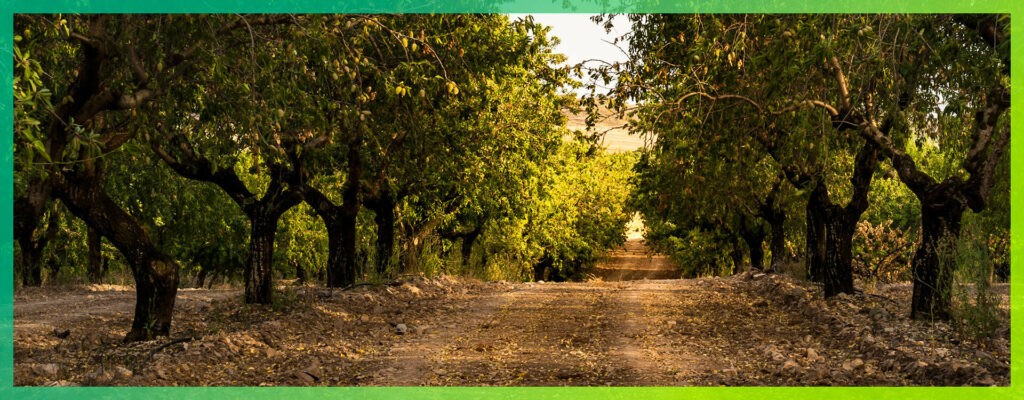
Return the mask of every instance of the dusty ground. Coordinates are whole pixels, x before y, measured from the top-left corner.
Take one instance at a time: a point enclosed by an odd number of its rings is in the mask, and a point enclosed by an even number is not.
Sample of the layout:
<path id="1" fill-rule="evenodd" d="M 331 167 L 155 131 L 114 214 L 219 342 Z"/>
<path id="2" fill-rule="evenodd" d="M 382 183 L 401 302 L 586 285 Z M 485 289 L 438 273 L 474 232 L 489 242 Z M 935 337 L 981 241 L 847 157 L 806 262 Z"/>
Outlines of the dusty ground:
<path id="1" fill-rule="evenodd" d="M 486 283 L 454 278 L 414 279 L 387 286 L 341 292 L 312 287 L 282 287 L 275 307 L 242 305 L 238 291 L 181 290 L 171 339 L 196 338 L 162 347 L 171 338 L 132 344 L 119 343 L 130 322 L 133 293 L 117 287 L 74 287 L 16 290 L 14 312 L 15 385 L 500 385 L 527 386 L 776 385 L 1007 385 L 1009 381 L 1009 329 L 1001 327 L 997 338 L 976 343 L 943 324 L 926 324 L 906 319 L 909 285 L 877 288 L 885 298 L 861 294 L 824 302 L 815 287 L 783 277 L 747 274 L 728 278 L 652 280 L 641 279 L 671 275 L 671 264 L 645 255 L 634 241 L 602 266 L 602 280 L 576 283 Z M 71 335 L 62 339 L 54 333 L 68 329 Z"/>

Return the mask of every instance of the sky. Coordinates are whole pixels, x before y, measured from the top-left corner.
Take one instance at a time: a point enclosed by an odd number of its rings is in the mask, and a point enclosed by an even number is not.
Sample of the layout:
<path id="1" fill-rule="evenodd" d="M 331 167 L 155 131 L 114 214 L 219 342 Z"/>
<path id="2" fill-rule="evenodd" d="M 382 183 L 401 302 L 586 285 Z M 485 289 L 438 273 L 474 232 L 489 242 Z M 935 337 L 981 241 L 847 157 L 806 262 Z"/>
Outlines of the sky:
<path id="1" fill-rule="evenodd" d="M 571 65 L 590 59 L 600 59 L 608 62 L 625 61 L 627 57 L 623 50 L 627 49 L 627 43 L 623 41 L 618 44 L 622 49 L 610 43 L 617 37 L 629 32 L 631 28 L 631 22 L 624 16 L 616 16 L 613 20 L 613 28 L 610 33 L 606 32 L 603 26 L 597 24 L 589 19 L 596 14 L 510 14 L 511 19 L 533 15 L 534 21 L 552 28 L 550 35 L 560 38 L 560 44 L 556 47 L 556 51 L 565 54 L 568 58 L 567 63 Z"/>

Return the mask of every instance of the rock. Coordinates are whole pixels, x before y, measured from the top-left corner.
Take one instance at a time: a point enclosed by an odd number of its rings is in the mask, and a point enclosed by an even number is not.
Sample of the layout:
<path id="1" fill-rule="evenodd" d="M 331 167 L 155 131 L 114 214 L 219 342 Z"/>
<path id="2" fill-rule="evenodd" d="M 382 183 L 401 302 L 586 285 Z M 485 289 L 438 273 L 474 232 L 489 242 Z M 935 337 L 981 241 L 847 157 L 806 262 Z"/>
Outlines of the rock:
<path id="1" fill-rule="evenodd" d="M 728 376 L 737 376 L 739 371 L 738 370 L 737 368 L 730 368 L 723 370 L 722 373 Z"/>
<path id="2" fill-rule="evenodd" d="M 409 283 L 406 283 L 402 285 L 402 289 L 403 289 L 414 295 L 419 295 L 422 291 L 421 289 L 414 285 Z"/>
<path id="3" fill-rule="evenodd" d="M 158 378 L 166 380 L 169 380 L 167 373 L 163 367 L 159 366 L 154 366 L 153 371 Z"/>
<path id="4" fill-rule="evenodd" d="M 985 376 L 977 381 L 977 384 L 985 386 L 992 386 L 996 385 L 996 383 L 993 378 L 989 375 L 985 375 Z"/>
<path id="5" fill-rule="evenodd" d="M 284 354 L 283 353 L 273 348 L 267 348 L 265 351 L 267 358 L 274 359 L 280 357 Z"/>
<path id="6" fill-rule="evenodd" d="M 785 359 L 785 356 L 779 352 L 776 352 L 771 354 L 771 356 L 774 361 L 779 362 Z"/>
<path id="7" fill-rule="evenodd" d="M 858 368 L 864 365 L 864 361 L 862 359 L 858 358 L 851 361 L 850 364 L 854 369 Z"/>
<path id="8" fill-rule="evenodd" d="M 54 363 L 44 364 L 36 365 L 33 369 L 36 374 L 44 376 L 51 376 L 56 375 L 59 371 L 59 365 Z"/>
<path id="9" fill-rule="evenodd" d="M 404 324 L 401 323 L 396 325 L 395 330 L 396 334 L 400 335 L 404 335 L 408 331 L 408 327 Z"/>
<path id="10" fill-rule="evenodd" d="M 889 317 L 889 312 L 884 308 L 878 307 L 874 307 L 876 308 L 871 308 L 867 310 L 868 316 L 873 320 L 877 321 Z"/>
<path id="11" fill-rule="evenodd" d="M 309 366 L 298 373 L 297 375 L 303 374 L 307 375 L 315 381 L 318 381 L 320 376 L 322 375 L 321 368 L 321 364 L 319 359 L 313 358 L 310 362 Z M 299 379 L 303 379 L 301 375 Z"/>
<path id="12" fill-rule="evenodd" d="M 538 280 L 537 282 L 538 284 L 542 284 L 546 282 L 543 280 Z"/>
<path id="13" fill-rule="evenodd" d="M 133 371 L 129 369 L 122 366 L 116 366 L 114 369 L 115 376 L 119 379 L 130 379 L 133 375 Z"/>
<path id="14" fill-rule="evenodd" d="M 819 361 L 819 359 L 823 359 L 825 357 L 820 356 L 817 351 L 813 348 L 808 348 L 806 357 L 808 361 L 813 363 Z"/>
<path id="15" fill-rule="evenodd" d="M 677 321 L 673 320 L 670 320 L 665 323 L 669 326 L 673 326 L 677 324 Z"/>
<path id="16" fill-rule="evenodd" d="M 305 372 L 301 371 L 294 374 L 294 375 L 302 381 L 307 384 L 314 384 L 317 380 L 316 378 Z"/>
<path id="17" fill-rule="evenodd" d="M 369 316 L 367 315 L 361 315 L 360 317 L 360 321 L 363 322 L 369 322 L 370 320 Z"/>
<path id="18" fill-rule="evenodd" d="M 801 368 L 800 364 L 794 360 L 790 359 L 783 364 L 781 368 L 783 371 L 790 372 L 790 373 L 795 372 Z"/>
<path id="19" fill-rule="evenodd" d="M 100 385 L 108 383 L 113 379 L 113 375 L 111 372 L 107 371 L 101 366 L 96 370 L 91 373 L 88 373 L 83 376 L 87 379 L 87 382 L 91 381 L 95 384 L 100 384 Z"/>

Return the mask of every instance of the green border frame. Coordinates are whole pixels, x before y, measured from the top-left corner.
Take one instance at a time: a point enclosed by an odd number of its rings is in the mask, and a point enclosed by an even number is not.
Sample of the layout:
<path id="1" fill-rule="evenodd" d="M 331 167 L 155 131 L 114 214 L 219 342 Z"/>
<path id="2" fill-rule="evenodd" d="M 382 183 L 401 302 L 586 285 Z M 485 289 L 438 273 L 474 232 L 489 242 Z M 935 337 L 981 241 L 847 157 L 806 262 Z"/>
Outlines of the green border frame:
<path id="1" fill-rule="evenodd" d="M 668 387 L 646 388 L 494 388 L 340 387 L 336 388 L 274 387 L 175 388 L 159 387 L 133 388 L 59 388 L 13 387 L 13 232 L 12 228 L 13 164 L 13 103 L 12 86 L 0 85 L 0 207 L 0 399 L 84 398 L 93 399 L 144 397 L 152 399 L 208 398 L 251 399 L 388 398 L 448 398 L 458 396 L 476 398 L 585 398 L 589 399 L 748 398 L 752 399 L 827 398 L 925 399 L 958 397 L 976 399 L 1024 399 L 1024 344 L 1022 336 L 1022 286 L 1024 274 L 1024 177 L 1014 172 L 1024 173 L 1024 136 L 1018 134 L 1011 141 L 1011 206 L 1011 239 L 1011 386 L 992 388 L 913 387 L 909 388 L 877 387 L 774 387 L 684 388 Z M 735 0 L 727 1 L 691 0 L 679 2 L 651 0 L 499 0 L 483 1 L 461 0 L 364 0 L 255 0 L 130 0 L 8 0 L 0 8 L 0 75 L 10 83 L 13 73 L 13 13 L 77 12 L 81 13 L 288 12 L 328 13 L 389 12 L 595 13 L 600 12 L 684 13 L 699 12 L 828 13 L 1011 13 L 1011 35 L 1023 39 L 1012 42 L 1012 59 L 1024 60 L 1024 23 L 1020 16 L 1024 10 L 1024 0 L 862 0 L 848 2 L 830 2 L 818 0 Z M 1023 120 L 1024 63 L 1015 62 L 1011 71 L 1011 130 L 1021 132 Z"/>

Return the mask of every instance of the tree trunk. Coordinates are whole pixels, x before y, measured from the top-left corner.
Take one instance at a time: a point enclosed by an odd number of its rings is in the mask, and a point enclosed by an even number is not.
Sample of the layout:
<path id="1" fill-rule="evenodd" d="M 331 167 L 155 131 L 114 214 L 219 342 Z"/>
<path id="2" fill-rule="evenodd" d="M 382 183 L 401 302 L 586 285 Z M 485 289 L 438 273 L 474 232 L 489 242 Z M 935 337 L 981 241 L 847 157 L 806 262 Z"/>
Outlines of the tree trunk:
<path id="1" fill-rule="evenodd" d="M 812 191 L 811 195 L 808 199 L 806 207 L 806 252 L 805 256 L 808 280 L 815 282 L 823 282 L 824 280 L 826 238 L 827 204 L 822 203 L 823 199 Z"/>
<path id="2" fill-rule="evenodd" d="M 784 224 L 785 220 L 784 216 L 779 218 L 773 218 L 768 221 L 771 229 L 770 249 L 771 253 L 771 264 L 768 269 L 768 272 L 774 272 L 779 270 L 785 258 L 786 247 L 785 246 L 785 233 Z"/>
<path id="3" fill-rule="evenodd" d="M 101 237 L 97 231 L 93 228 L 89 227 L 87 231 L 88 262 L 87 267 L 87 274 L 90 283 L 99 283 L 102 278 L 103 273 L 101 243 Z"/>
<path id="4" fill-rule="evenodd" d="M 56 202 L 52 202 L 52 206 L 50 211 L 45 232 L 36 239 L 35 227 L 27 231 L 27 234 L 22 234 L 18 235 L 18 241 L 22 252 L 22 256 L 19 260 L 19 265 L 22 275 L 24 286 L 40 286 L 42 283 L 42 256 L 44 251 L 49 243 L 54 241 L 59 227 L 59 204 Z M 56 274 L 51 272 L 51 278 L 55 278 Z M 53 272 L 53 265 L 51 261 L 50 266 Z M 40 214 L 40 218 L 34 219 L 37 221 L 42 218 Z"/>
<path id="5" fill-rule="evenodd" d="M 296 264 L 295 266 L 296 274 L 296 278 L 298 283 L 306 283 L 307 281 L 306 273 L 304 267 L 300 264 Z"/>
<path id="6" fill-rule="evenodd" d="M 823 283 L 826 298 L 842 293 L 853 293 L 852 264 L 852 242 L 856 219 L 848 219 L 845 210 L 831 202 L 825 184 L 819 181 L 814 187 L 808 200 L 808 270 L 813 281 Z"/>
<path id="7" fill-rule="evenodd" d="M 851 224 L 838 214 L 827 220 L 825 226 L 825 267 L 823 271 L 824 296 L 828 298 L 841 293 L 852 294 L 854 290 L 852 272 L 852 241 L 854 233 L 855 223 Z"/>
<path id="8" fill-rule="evenodd" d="M 741 235 L 749 250 L 750 267 L 755 269 L 762 270 L 763 268 L 763 261 L 764 255 L 763 246 L 765 235 L 764 233 L 757 229 L 745 229 Z"/>
<path id="9" fill-rule="evenodd" d="M 734 264 L 733 274 L 739 273 L 743 267 L 743 256 L 744 254 L 742 246 L 738 240 L 734 240 L 732 244 L 732 249 L 729 254 Z"/>
<path id="10" fill-rule="evenodd" d="M 553 265 L 553 258 L 546 254 L 545 254 L 539 262 L 534 265 L 534 282 L 539 281 L 547 279 L 550 274 L 550 270 Z"/>
<path id="11" fill-rule="evenodd" d="M 462 262 L 465 267 L 469 267 L 470 263 L 470 259 L 472 254 L 472 249 L 475 242 L 478 238 L 482 232 L 482 228 L 476 227 L 471 231 L 463 236 L 463 240 L 461 246 L 461 250 Z"/>
<path id="12" fill-rule="evenodd" d="M 343 271 L 342 276 L 345 281 L 345 285 L 350 285 L 356 282 L 358 271 L 358 265 L 356 256 L 357 244 L 357 219 L 355 214 L 350 215 L 345 215 L 340 218 L 341 224 L 341 248 L 343 259 Z"/>
<path id="13" fill-rule="evenodd" d="M 879 149 L 872 143 L 866 141 L 856 155 L 854 172 L 850 179 L 853 191 L 849 202 L 844 208 L 832 203 L 826 185 L 821 180 L 817 181 L 809 196 L 807 207 L 808 231 L 808 264 L 812 279 L 823 283 L 826 298 L 842 293 L 853 294 L 852 257 L 852 242 L 857 223 L 869 204 L 867 198 L 872 178 L 877 165 Z"/>
<path id="14" fill-rule="evenodd" d="M 346 287 L 355 283 L 357 275 L 356 250 L 356 218 L 344 215 L 330 220 L 333 222 L 327 224 L 329 250 L 326 277 L 328 287 L 339 288 Z"/>
<path id="15" fill-rule="evenodd" d="M 31 239 L 31 236 L 23 236 L 18 238 L 21 251 L 19 260 L 20 264 L 19 268 L 22 275 L 22 282 L 23 286 L 40 286 L 42 282 L 41 269 L 41 260 L 44 247 Z"/>
<path id="16" fill-rule="evenodd" d="M 199 288 L 203 288 L 208 274 L 208 269 L 204 267 L 201 266 L 200 269 L 199 273 L 197 275 L 197 283 L 196 287 Z"/>
<path id="17" fill-rule="evenodd" d="M 952 184 L 944 183 L 932 187 L 918 196 L 921 203 L 921 242 L 912 261 L 913 287 L 911 317 L 915 319 L 932 320 L 949 320 L 949 316 L 955 260 L 950 259 L 955 251 L 956 242 L 960 235 L 961 219 L 967 205 L 951 195 Z"/>
<path id="18" fill-rule="evenodd" d="M 391 265 L 395 239 L 395 200 L 390 191 L 384 190 L 376 200 L 370 203 L 370 207 L 375 215 L 374 219 L 377 229 L 377 237 L 376 250 L 377 254 L 376 265 L 376 273 L 380 276 L 384 276 L 388 269 Z"/>
<path id="19" fill-rule="evenodd" d="M 137 220 L 125 212 L 103 192 L 100 182 L 90 180 L 88 176 L 71 175 L 65 179 L 59 176 L 60 184 L 55 185 L 56 194 L 72 213 L 105 237 L 126 257 L 136 283 L 136 305 L 132 327 L 124 341 L 139 341 L 169 334 L 178 283 L 179 268 L 176 262 L 155 248 L 148 234 Z"/>
<path id="20" fill-rule="evenodd" d="M 250 218 L 251 231 L 250 236 L 250 256 L 244 272 L 245 290 L 244 299 L 247 304 L 271 304 L 273 288 L 273 263 L 274 241 L 278 219 L 276 215 L 256 211 Z"/>

